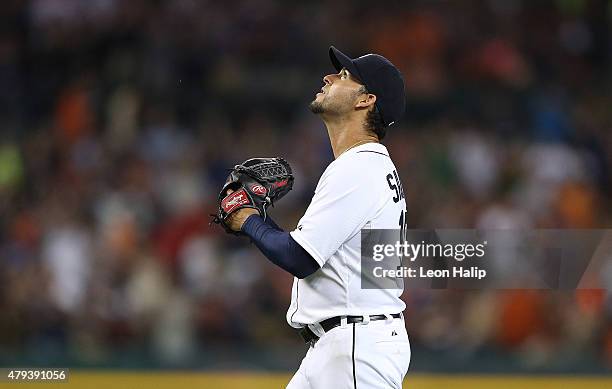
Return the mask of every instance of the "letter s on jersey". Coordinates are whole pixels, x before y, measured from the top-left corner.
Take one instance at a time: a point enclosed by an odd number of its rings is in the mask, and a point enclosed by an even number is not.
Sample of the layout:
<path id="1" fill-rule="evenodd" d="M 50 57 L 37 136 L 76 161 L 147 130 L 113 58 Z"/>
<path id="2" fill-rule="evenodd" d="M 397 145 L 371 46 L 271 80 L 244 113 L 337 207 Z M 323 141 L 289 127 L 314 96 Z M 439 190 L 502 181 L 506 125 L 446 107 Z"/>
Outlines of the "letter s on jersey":
<path id="1" fill-rule="evenodd" d="M 393 201 L 396 203 L 400 201 L 400 199 L 404 198 L 403 188 L 401 182 L 399 181 L 399 177 L 396 171 L 394 170 L 393 172 L 388 174 L 386 177 L 387 182 L 389 186 L 389 188 L 395 192 L 395 196 L 393 197 Z"/>

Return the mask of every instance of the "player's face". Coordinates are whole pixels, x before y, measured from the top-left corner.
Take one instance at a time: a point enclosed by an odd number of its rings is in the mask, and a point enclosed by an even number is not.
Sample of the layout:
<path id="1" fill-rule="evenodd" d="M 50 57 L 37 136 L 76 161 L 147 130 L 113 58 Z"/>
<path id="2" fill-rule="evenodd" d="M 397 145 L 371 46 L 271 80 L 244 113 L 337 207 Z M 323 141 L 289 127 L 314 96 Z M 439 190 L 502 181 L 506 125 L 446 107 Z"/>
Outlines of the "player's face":
<path id="1" fill-rule="evenodd" d="M 327 75 L 323 78 L 325 84 L 315 98 L 310 104 L 310 109 L 315 113 L 328 113 L 341 114 L 353 111 L 355 103 L 362 85 L 344 68 L 339 73 Z"/>

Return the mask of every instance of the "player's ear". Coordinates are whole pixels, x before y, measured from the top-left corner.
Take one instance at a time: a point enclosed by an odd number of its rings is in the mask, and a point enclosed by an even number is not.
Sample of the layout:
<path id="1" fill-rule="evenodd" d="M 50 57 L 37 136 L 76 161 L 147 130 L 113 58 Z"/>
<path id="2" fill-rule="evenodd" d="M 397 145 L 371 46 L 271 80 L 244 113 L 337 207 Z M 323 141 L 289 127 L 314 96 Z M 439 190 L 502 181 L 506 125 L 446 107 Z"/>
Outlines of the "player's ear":
<path id="1" fill-rule="evenodd" d="M 376 95 L 372 94 L 363 93 L 358 96 L 357 99 L 355 106 L 357 108 L 367 108 L 374 105 L 376 101 Z"/>

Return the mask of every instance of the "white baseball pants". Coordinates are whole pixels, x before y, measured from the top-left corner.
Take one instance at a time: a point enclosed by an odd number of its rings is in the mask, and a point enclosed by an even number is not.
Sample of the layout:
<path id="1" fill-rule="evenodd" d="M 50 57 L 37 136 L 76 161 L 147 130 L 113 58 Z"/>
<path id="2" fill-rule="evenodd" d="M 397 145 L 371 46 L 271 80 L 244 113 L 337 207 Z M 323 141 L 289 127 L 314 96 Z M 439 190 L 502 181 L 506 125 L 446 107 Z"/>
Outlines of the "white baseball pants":
<path id="1" fill-rule="evenodd" d="M 372 321 L 367 324 L 361 323 L 346 324 L 332 329 L 321 337 L 308 351 L 299 368 L 287 386 L 286 389 L 375 389 L 388 388 L 401 389 L 403 379 L 407 372 L 411 354 L 409 342 L 403 318 L 388 320 L 382 320 Z"/>

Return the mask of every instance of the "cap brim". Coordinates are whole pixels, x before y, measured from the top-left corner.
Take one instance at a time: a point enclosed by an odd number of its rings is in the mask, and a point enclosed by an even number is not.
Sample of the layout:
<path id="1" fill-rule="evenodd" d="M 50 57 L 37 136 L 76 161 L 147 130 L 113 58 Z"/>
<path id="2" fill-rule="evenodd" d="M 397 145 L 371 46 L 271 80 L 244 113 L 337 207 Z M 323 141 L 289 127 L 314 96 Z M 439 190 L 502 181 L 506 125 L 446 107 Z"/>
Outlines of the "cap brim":
<path id="1" fill-rule="evenodd" d="M 330 59 L 333 65 L 338 72 L 343 68 L 345 68 L 356 78 L 360 80 L 361 77 L 357 68 L 350 57 L 349 57 L 333 46 L 330 46 L 329 53 Z"/>

